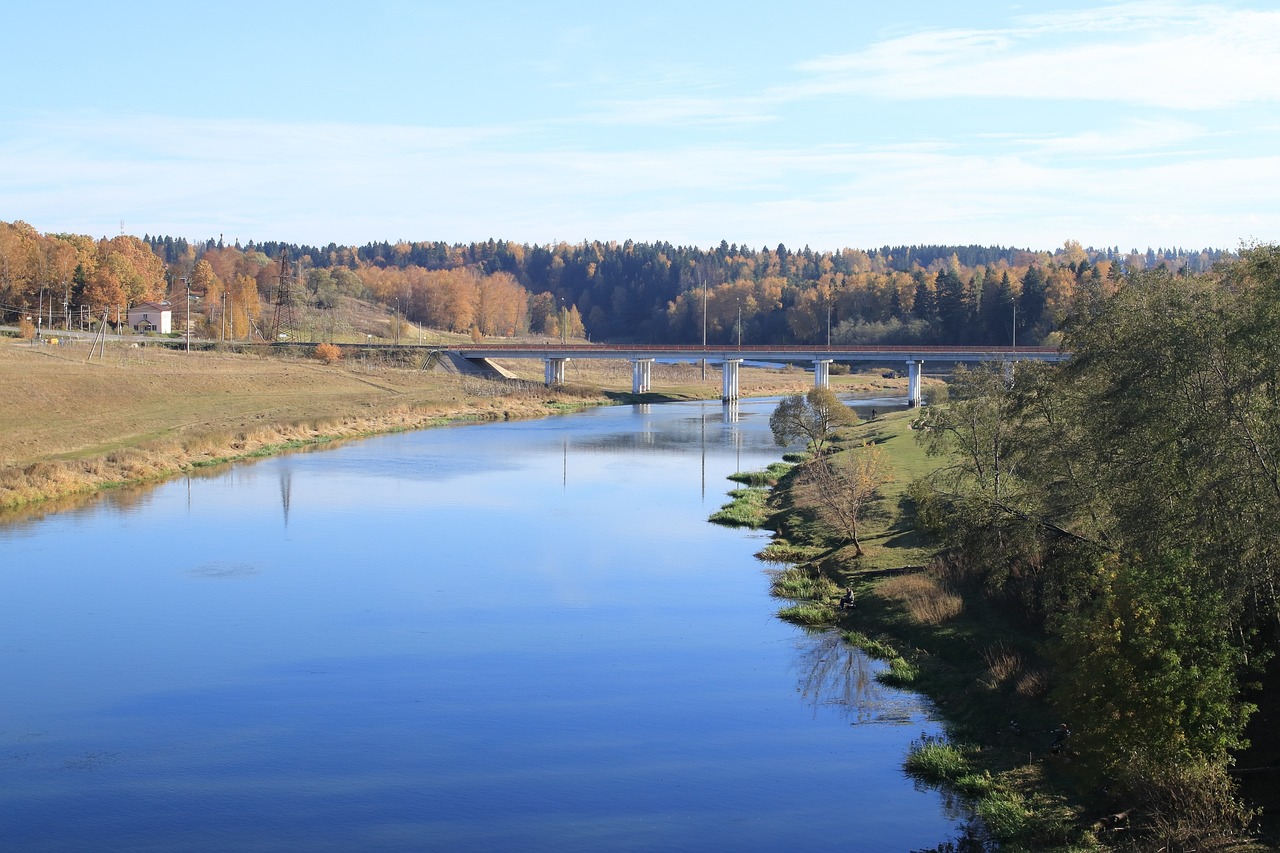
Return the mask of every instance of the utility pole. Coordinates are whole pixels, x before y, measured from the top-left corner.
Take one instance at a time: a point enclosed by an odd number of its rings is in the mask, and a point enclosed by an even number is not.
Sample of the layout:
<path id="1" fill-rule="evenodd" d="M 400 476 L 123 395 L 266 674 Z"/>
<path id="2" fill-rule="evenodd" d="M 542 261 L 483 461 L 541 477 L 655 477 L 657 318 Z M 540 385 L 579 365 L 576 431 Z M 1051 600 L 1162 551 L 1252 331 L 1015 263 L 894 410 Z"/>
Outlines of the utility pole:
<path id="1" fill-rule="evenodd" d="M 186 291 L 185 312 L 184 310 L 185 320 L 185 345 L 186 353 L 190 354 L 190 342 L 192 325 L 190 316 L 191 304 L 190 283 L 189 278 L 184 276 L 180 279 L 184 284 Z"/>

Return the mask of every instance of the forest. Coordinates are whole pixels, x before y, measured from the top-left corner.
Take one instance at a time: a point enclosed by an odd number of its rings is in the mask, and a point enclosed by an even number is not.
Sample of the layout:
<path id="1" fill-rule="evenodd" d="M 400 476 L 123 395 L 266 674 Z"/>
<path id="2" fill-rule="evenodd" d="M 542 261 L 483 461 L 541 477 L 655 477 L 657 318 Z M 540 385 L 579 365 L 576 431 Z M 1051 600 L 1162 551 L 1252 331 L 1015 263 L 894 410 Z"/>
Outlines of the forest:
<path id="1" fill-rule="evenodd" d="M 260 337 L 283 280 L 291 281 L 297 298 L 323 310 L 344 297 L 372 300 L 404 319 L 435 329 L 496 337 L 566 334 L 595 341 L 700 344 L 782 344 L 1055 344 L 1063 321 L 1079 306 L 1112 293 L 1127 273 L 1162 268 L 1179 277 L 1203 273 L 1236 253 L 1220 250 L 1086 248 L 1071 240 L 1055 251 L 975 246 L 886 246 L 869 250 L 793 251 L 782 245 L 757 249 L 725 243 L 709 249 L 627 241 L 532 246 L 496 240 L 466 244 L 407 242 L 317 247 L 271 242 L 229 246 L 218 240 L 193 243 L 183 238 L 41 234 L 24 222 L 0 223 L 0 308 L 7 316 L 41 310 L 52 319 L 114 317 L 132 304 L 166 298 L 181 306 L 191 285 L 193 324 L 207 334 L 231 326 L 233 339 Z"/>

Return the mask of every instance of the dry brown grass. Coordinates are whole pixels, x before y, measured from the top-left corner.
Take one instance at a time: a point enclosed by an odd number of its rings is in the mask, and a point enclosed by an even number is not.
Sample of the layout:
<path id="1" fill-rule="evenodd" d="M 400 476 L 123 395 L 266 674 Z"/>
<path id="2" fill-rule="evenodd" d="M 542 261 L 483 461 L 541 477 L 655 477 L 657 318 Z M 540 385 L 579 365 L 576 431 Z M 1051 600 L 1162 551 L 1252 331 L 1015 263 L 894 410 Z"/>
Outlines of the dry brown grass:
<path id="1" fill-rule="evenodd" d="M 988 647 L 981 652 L 981 656 L 987 667 L 987 679 L 990 686 L 997 687 L 1019 676 L 1025 668 L 1025 661 L 1021 652 L 1002 643 L 997 643 Z"/>
<path id="2" fill-rule="evenodd" d="M 923 624 L 934 625 L 942 624 L 963 613 L 963 602 L 960 596 L 947 589 L 940 581 L 926 574 L 918 573 L 898 576 L 884 580 L 876 588 L 877 593 L 884 598 L 901 603 L 914 620 Z"/>
<path id="3" fill-rule="evenodd" d="M 305 351 L 292 358 L 223 352 L 192 352 L 113 343 L 102 357 L 88 361 L 88 346 L 42 346 L 0 341 L 0 381 L 9 392 L 0 413 L 0 507 L 12 507 L 126 482 L 154 480 L 226 459 L 268 452 L 279 446 L 423 427 L 449 419 L 489 420 L 534 417 L 547 413 L 547 404 L 604 402 L 601 391 L 630 391 L 631 367 L 625 360 L 579 360 L 571 363 L 568 388 L 543 389 L 543 364 L 538 358 L 505 363 L 528 382 L 499 382 L 398 366 L 374 358 L 350 357 L 335 365 L 320 365 Z M 712 399 L 719 395 L 720 372 L 708 368 L 705 382 L 697 365 L 654 365 L 654 390 Z M 740 383 L 744 395 L 791 393 L 807 388 L 813 379 L 801 371 L 743 369 Z M 859 377 L 839 377 L 845 387 L 856 387 Z"/>
<path id="4" fill-rule="evenodd" d="M 1049 678 L 1045 670 L 1033 669 L 1020 674 L 1015 684 L 1015 692 L 1019 695 L 1029 699 L 1035 699 L 1043 697 L 1048 693 L 1050 686 Z"/>

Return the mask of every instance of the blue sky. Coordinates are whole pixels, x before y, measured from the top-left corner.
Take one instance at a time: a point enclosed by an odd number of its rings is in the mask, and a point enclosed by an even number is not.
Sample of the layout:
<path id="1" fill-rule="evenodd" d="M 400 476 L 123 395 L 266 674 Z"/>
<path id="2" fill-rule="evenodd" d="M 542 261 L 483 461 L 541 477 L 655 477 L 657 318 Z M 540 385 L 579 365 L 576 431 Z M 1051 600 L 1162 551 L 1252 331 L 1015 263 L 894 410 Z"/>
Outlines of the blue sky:
<path id="1" fill-rule="evenodd" d="M 174 236 L 353 244 L 376 240 L 653 241 L 827 249 L 907 243 L 1002 244 L 1051 250 L 1069 239 L 1095 246 L 1235 247 L 1280 239 L 1280 15 L 1271 2 L 997 3 L 976 8 L 952 2 L 639 3 L 394 2 L 28 3 L 0 0 L 7 37 L 0 58 L 6 93 L 0 116 L 0 221 L 25 220 L 41 231 Z"/>

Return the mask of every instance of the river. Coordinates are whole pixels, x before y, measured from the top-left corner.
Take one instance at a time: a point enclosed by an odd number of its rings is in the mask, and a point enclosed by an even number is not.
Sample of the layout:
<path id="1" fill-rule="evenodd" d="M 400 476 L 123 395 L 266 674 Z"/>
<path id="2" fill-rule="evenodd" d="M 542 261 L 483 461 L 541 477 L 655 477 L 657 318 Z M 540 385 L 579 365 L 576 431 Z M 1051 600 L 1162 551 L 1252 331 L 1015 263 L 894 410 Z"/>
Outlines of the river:
<path id="1" fill-rule="evenodd" d="M 11 850 L 819 850 L 902 851 L 933 847 L 954 834 L 960 818 L 900 771 L 909 741 L 940 729 L 921 700 L 874 682 L 875 665 L 828 633 L 809 633 L 777 620 L 764 568 L 754 557 L 768 537 L 706 522 L 726 499 L 730 472 L 763 468 L 781 456 L 767 428 L 774 401 L 741 401 L 732 415 L 718 402 L 604 408 L 545 420 L 444 428 L 363 440 L 321 452 L 292 454 L 100 499 L 81 509 L 0 527 L 0 846 Z"/>

